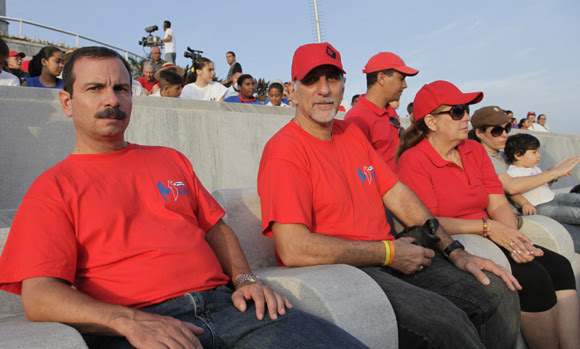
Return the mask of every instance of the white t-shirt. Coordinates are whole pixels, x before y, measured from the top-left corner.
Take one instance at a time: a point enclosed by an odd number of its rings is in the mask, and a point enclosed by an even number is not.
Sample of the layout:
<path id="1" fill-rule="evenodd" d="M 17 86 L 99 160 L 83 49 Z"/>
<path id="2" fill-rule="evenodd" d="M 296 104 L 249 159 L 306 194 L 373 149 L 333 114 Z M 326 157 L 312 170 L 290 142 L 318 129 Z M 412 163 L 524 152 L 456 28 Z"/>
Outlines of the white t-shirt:
<path id="1" fill-rule="evenodd" d="M 289 105 L 282 102 L 279 107 L 289 107 Z M 266 105 L 269 106 L 274 106 L 271 102 L 270 100 Z"/>
<path id="2" fill-rule="evenodd" d="M 529 130 L 541 132 L 551 132 L 549 128 L 547 126 L 543 126 L 537 123 L 532 123 L 528 129 Z"/>
<path id="3" fill-rule="evenodd" d="M 554 200 L 555 194 L 546 183 L 529 191 L 522 193 L 522 194 L 532 205 L 536 206 L 540 204 L 548 202 Z M 521 177 L 530 176 L 542 173 L 541 169 L 537 167 L 527 168 L 510 165 L 506 172 L 513 178 L 517 177 Z"/>
<path id="4" fill-rule="evenodd" d="M 138 95 L 146 95 L 142 86 L 140 82 L 136 80 L 133 80 L 132 83 L 132 92 L 133 96 Z"/>
<path id="5" fill-rule="evenodd" d="M 218 101 L 226 94 L 227 88 L 220 83 L 212 81 L 210 81 L 207 86 L 202 88 L 198 86 L 194 83 L 190 83 L 183 88 L 180 98 L 199 100 L 214 101 Z"/>
<path id="6" fill-rule="evenodd" d="M 0 70 L 0 85 L 3 86 L 21 86 L 20 81 L 17 77 L 12 74 L 9 73 L 2 70 Z"/>
<path id="7" fill-rule="evenodd" d="M 175 43 L 175 36 L 171 28 L 169 28 L 165 30 L 165 35 L 164 39 L 167 39 L 170 34 L 171 36 L 171 40 L 167 42 L 166 41 L 164 45 L 165 49 L 165 53 L 171 53 L 176 52 Z"/>
<path id="8" fill-rule="evenodd" d="M 149 95 L 149 97 L 162 97 L 160 93 L 161 90 L 159 89 L 154 93 Z"/>

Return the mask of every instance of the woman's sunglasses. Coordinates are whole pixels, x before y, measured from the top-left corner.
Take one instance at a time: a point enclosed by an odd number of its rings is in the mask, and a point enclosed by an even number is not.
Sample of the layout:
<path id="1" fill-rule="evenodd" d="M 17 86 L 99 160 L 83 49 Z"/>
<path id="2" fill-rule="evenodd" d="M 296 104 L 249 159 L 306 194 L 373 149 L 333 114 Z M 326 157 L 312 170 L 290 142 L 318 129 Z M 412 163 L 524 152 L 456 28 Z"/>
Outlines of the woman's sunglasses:
<path id="1" fill-rule="evenodd" d="M 511 123 L 508 123 L 505 127 L 497 126 L 496 126 L 491 129 L 486 129 L 485 132 L 488 133 L 492 133 L 490 134 L 494 137 L 498 137 L 502 135 L 504 131 L 505 131 L 507 135 L 511 131 L 512 127 Z"/>
<path id="2" fill-rule="evenodd" d="M 450 114 L 451 118 L 456 121 L 464 119 L 465 113 L 469 114 L 469 105 L 465 104 L 466 105 L 457 105 L 453 106 L 450 110 L 441 112 L 438 114 Z"/>

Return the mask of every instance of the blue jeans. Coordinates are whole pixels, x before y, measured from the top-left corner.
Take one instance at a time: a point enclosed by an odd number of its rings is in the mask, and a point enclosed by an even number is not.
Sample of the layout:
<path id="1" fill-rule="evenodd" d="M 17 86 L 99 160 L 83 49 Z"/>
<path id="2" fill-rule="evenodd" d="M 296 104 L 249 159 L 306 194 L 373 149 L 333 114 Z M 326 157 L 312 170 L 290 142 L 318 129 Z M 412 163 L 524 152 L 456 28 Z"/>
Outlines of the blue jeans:
<path id="1" fill-rule="evenodd" d="M 399 348 L 513 348 L 520 328 L 520 312 L 517 292 L 509 291 L 501 278 L 486 272 L 491 281 L 490 285 L 484 286 L 471 274 L 460 270 L 436 252 L 436 256 L 432 260 L 432 264 L 421 272 L 409 275 L 398 272 L 390 268 L 376 267 L 360 268 L 375 280 L 382 288 L 392 305 L 396 315 L 399 334 Z"/>
<path id="2" fill-rule="evenodd" d="M 235 308 L 231 300 L 232 291 L 228 287 L 223 286 L 212 290 L 189 293 L 184 296 L 141 309 L 147 312 L 173 317 L 193 324 L 204 329 L 204 334 L 197 336 L 204 348 L 336 348 L 340 347 L 351 348 L 365 348 L 365 346 L 345 331 L 327 321 L 296 309 L 287 309 L 286 315 L 279 316 L 277 320 L 271 320 L 267 314 L 262 321 L 256 319 L 254 303 L 249 301 L 247 311 L 241 312 Z M 98 343 L 91 343 L 89 337 L 87 342 L 91 348 L 133 348 L 124 337 L 97 337 Z"/>
<path id="3" fill-rule="evenodd" d="M 176 64 L 176 52 L 166 52 L 164 57 L 166 62 L 173 62 L 171 63 Z"/>
<path id="4" fill-rule="evenodd" d="M 561 223 L 580 225 L 580 194 L 574 193 L 564 193 L 560 194 L 557 194 L 553 200 L 536 206 L 537 214 L 547 216 Z"/>

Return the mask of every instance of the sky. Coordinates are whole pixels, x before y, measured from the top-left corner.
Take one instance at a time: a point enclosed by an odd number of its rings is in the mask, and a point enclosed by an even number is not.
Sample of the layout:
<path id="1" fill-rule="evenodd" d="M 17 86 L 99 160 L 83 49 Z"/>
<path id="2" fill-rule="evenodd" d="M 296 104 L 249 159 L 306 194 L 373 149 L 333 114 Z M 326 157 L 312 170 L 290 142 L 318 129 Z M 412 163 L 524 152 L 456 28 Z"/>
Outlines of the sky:
<path id="1" fill-rule="evenodd" d="M 546 114 L 549 127 L 555 132 L 580 135 L 580 117 L 573 111 L 580 98 L 580 69 L 576 66 L 580 61 L 580 2 L 576 0 L 537 0 L 437 1 L 427 0 L 405 1 L 371 0 L 317 0 L 323 41 L 329 42 L 341 53 L 347 79 L 344 98 L 349 101 L 353 95 L 366 92 L 366 81 L 362 69 L 371 56 L 379 52 L 388 51 L 398 54 L 408 65 L 420 71 L 417 76 L 407 78 L 408 87 L 401 98 L 400 115 L 405 117 L 407 105 L 423 85 L 438 80 L 448 80 L 465 92 L 483 91 L 485 95 L 483 101 L 471 109 L 494 104 L 513 111 L 518 119 L 525 117 L 528 111 Z M 163 37 L 162 22 L 170 19 L 177 43 L 178 64 L 184 66 L 192 62 L 182 56 L 187 46 L 204 51 L 203 55 L 214 61 L 218 78 L 225 78 L 229 69 L 225 57 L 227 51 L 234 51 L 245 72 L 257 78 L 289 80 L 292 56 L 297 46 L 317 41 L 312 0 L 270 1 L 197 1 L 101 0 L 97 2 L 62 0 L 6 0 L 6 17 L 19 18 L 73 32 L 143 55 L 149 54 L 137 42 L 146 34 L 144 27 L 156 25 L 161 29 L 152 34 Z M 75 46 L 75 38 L 24 25 L 23 35 Z M 13 22 L 9 28 L 10 34 L 18 34 L 18 24 Z M 81 46 L 90 46 L 89 42 L 81 41 Z"/>

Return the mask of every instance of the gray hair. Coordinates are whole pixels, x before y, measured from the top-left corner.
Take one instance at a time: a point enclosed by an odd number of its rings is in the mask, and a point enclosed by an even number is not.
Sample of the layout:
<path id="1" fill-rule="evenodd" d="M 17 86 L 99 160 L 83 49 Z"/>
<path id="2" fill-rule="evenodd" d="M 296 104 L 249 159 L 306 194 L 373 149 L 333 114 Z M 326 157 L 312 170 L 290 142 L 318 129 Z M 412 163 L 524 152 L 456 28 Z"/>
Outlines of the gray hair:
<path id="1" fill-rule="evenodd" d="M 156 68 L 155 64 L 151 61 L 147 61 L 143 63 L 143 71 L 146 67 L 150 67 L 153 68 L 154 73 L 155 72 Z"/>

